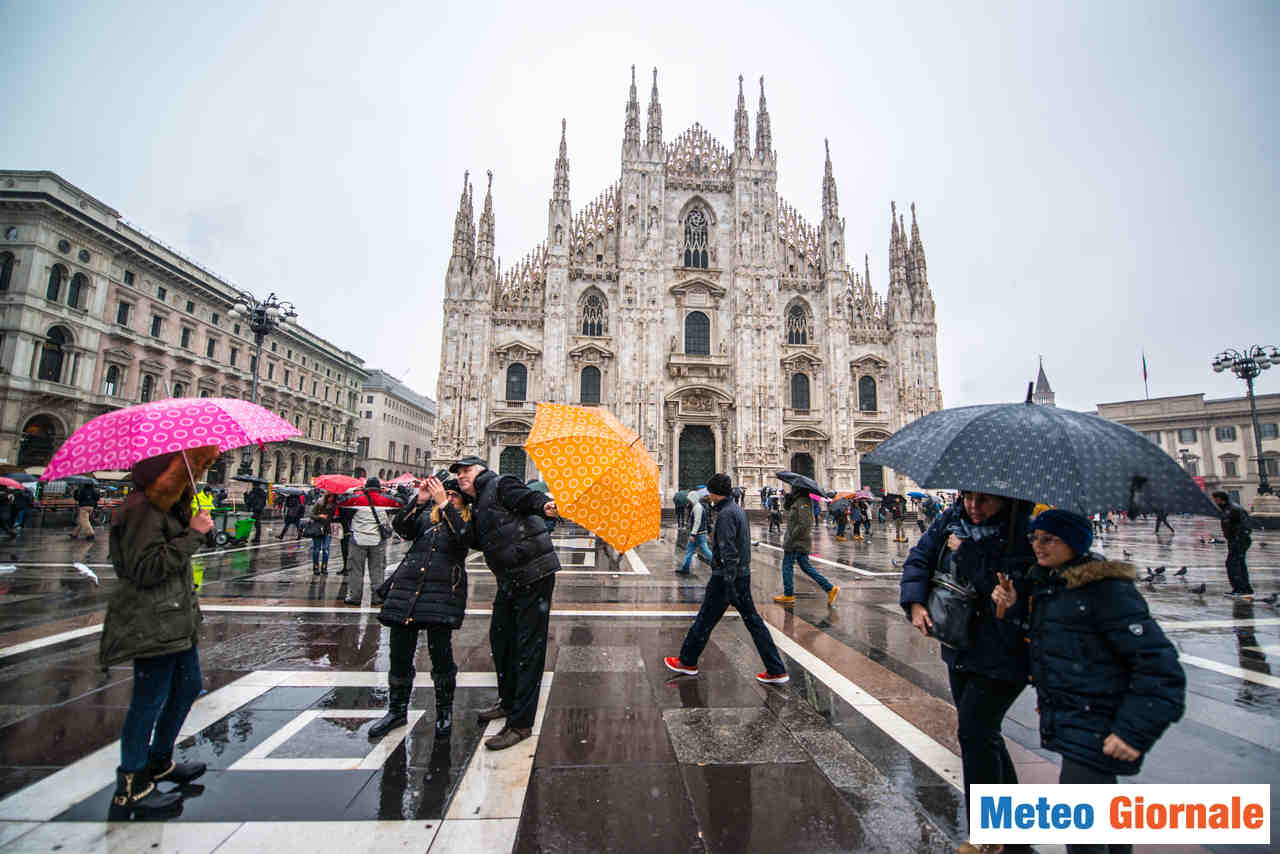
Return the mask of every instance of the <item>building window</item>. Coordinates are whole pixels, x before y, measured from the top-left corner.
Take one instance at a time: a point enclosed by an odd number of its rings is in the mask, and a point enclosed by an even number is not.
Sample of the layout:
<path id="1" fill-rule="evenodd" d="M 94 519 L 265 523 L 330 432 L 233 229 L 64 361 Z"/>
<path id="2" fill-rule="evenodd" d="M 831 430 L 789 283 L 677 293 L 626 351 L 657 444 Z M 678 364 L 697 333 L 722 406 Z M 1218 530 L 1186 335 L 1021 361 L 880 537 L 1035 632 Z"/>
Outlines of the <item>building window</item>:
<path id="1" fill-rule="evenodd" d="M 1275 439 L 1278 435 L 1278 427 L 1277 423 L 1274 422 L 1270 423 L 1260 423 L 1260 435 L 1262 439 Z"/>
<path id="2" fill-rule="evenodd" d="M 1193 428 L 1182 428 L 1177 431 L 1177 435 L 1179 443 L 1189 444 L 1197 441 L 1197 430 Z"/>
<path id="3" fill-rule="evenodd" d="M 311 392 L 312 396 L 317 396 L 318 386 L 318 382 L 313 380 L 312 390 Z"/>
<path id="4" fill-rule="evenodd" d="M 233 334 L 239 336 L 241 333 L 241 326 L 238 322 L 233 325 Z"/>
<path id="5" fill-rule="evenodd" d="M 791 383 L 791 405 L 794 410 L 807 411 L 810 407 L 810 384 L 808 376 L 802 373 L 792 374 Z"/>
<path id="6" fill-rule="evenodd" d="M 135 277 L 133 272 L 129 270 L 125 270 L 123 274 L 123 280 L 126 285 L 133 285 L 134 283 Z"/>
<path id="7" fill-rule="evenodd" d="M 192 330 L 187 327 L 182 327 L 180 335 L 180 346 L 185 349 L 190 349 L 191 334 Z"/>
<path id="8" fill-rule="evenodd" d="M 108 396 L 115 397 L 119 395 L 120 387 L 120 377 L 121 373 L 119 367 L 115 365 L 108 365 L 104 376 L 103 393 Z"/>
<path id="9" fill-rule="evenodd" d="M 66 268 L 60 264 L 55 264 L 51 269 L 47 285 L 46 298 L 51 301 L 57 301 L 61 292 L 61 287 L 67 276 Z"/>
<path id="10" fill-rule="evenodd" d="M 217 326 L 220 318 L 218 312 L 213 312 L 211 315 L 211 324 Z"/>
<path id="11" fill-rule="evenodd" d="M 150 327 L 150 336 L 157 338 L 161 337 L 163 323 L 163 319 L 157 315 L 152 315 Z"/>
<path id="12" fill-rule="evenodd" d="M 65 347 L 71 343 L 71 335 L 62 327 L 55 326 L 50 329 L 43 345 L 38 371 L 37 378 L 41 380 L 60 383 L 63 370 L 65 354 Z"/>
<path id="13" fill-rule="evenodd" d="M 12 252 L 7 251 L 0 254 L 0 291 L 6 291 L 10 289 L 13 268 L 16 262 L 15 257 Z"/>
<path id="14" fill-rule="evenodd" d="M 373 415 L 373 411 L 367 410 L 363 412 L 363 418 L 371 420 Z"/>
<path id="15" fill-rule="evenodd" d="M 190 314 L 195 314 L 195 305 L 193 301 L 188 300 L 186 303 L 186 312 Z"/>
<path id="16" fill-rule="evenodd" d="M 172 383 L 172 396 L 175 398 L 180 398 L 184 397 L 186 389 L 183 383 L 177 382 Z"/>
<path id="17" fill-rule="evenodd" d="M 253 354 L 250 358 L 249 369 L 250 373 L 257 374 L 257 356 Z"/>
<path id="18" fill-rule="evenodd" d="M 232 347 L 229 351 L 229 359 L 228 361 L 230 366 L 235 367 L 237 363 L 238 355 L 238 348 Z"/>
<path id="19" fill-rule="evenodd" d="M 277 342 L 272 342 L 271 347 L 271 352 L 274 352 L 273 353 L 277 352 Z"/>
<path id="20" fill-rule="evenodd" d="M 1159 445 L 1161 444 L 1161 433 L 1158 431 L 1143 431 L 1142 435 L 1154 444 Z"/>
<path id="21" fill-rule="evenodd" d="M 396 443 L 393 441 L 389 441 L 388 446 L 388 459 L 394 461 L 396 453 Z"/>
<path id="22" fill-rule="evenodd" d="M 684 233 L 685 238 L 684 257 L 684 266 L 695 268 L 708 268 L 708 225 L 706 216 L 701 209 L 695 208 L 686 217 Z"/>
<path id="23" fill-rule="evenodd" d="M 131 304 L 124 302 L 119 302 L 117 309 L 116 323 L 122 326 L 128 326 Z"/>
<path id="24" fill-rule="evenodd" d="M 201 389 L 199 396 L 202 398 L 208 398 L 212 396 L 212 392 L 208 389 Z"/>
<path id="25" fill-rule="evenodd" d="M 1237 435 L 1235 426 L 1229 426 L 1225 427 L 1215 427 L 1215 440 L 1222 442 L 1231 442 L 1236 441 Z"/>
<path id="26" fill-rule="evenodd" d="M 1198 460 L 1187 460 L 1184 464 L 1185 469 L 1188 474 L 1192 476 L 1199 476 L 1198 465 Z"/>
<path id="27" fill-rule="evenodd" d="M 206 357 L 212 359 L 215 357 L 216 349 L 216 340 L 211 338 L 206 342 Z"/>
<path id="28" fill-rule="evenodd" d="M 1280 477 L 1280 457 L 1274 456 L 1265 456 L 1260 460 L 1263 471 L 1270 477 Z"/>
<path id="29" fill-rule="evenodd" d="M 68 291 L 67 304 L 73 308 L 82 308 L 81 304 L 84 300 L 88 286 L 88 278 L 82 273 L 76 273 L 71 279 Z"/>
<path id="30" fill-rule="evenodd" d="M 371 404 L 374 402 L 374 396 L 369 394 L 366 398 L 366 403 Z"/>
<path id="31" fill-rule="evenodd" d="M 268 363 L 267 372 L 267 378 L 270 380 L 274 378 L 275 363 Z"/>
<path id="32" fill-rule="evenodd" d="M 859 410 L 866 412 L 873 412 L 878 411 L 877 389 L 876 382 L 873 377 L 864 375 L 859 380 L 858 386 Z"/>
<path id="33" fill-rule="evenodd" d="M 286 368 L 284 371 L 284 382 L 287 386 L 291 381 L 291 370 Z"/>
<path id="34" fill-rule="evenodd" d="M 692 311 L 685 318 L 685 354 L 710 355 L 710 321 L 705 313 L 698 311 Z"/>
<path id="35" fill-rule="evenodd" d="M 167 295 L 167 289 L 162 286 L 157 286 L 157 299 L 161 302 L 165 302 Z"/>
<path id="36" fill-rule="evenodd" d="M 809 336 L 809 323 L 807 313 L 802 305 L 794 305 L 789 309 L 786 320 L 787 345 L 807 345 Z"/>
<path id="37" fill-rule="evenodd" d="M 401 462 L 407 465 L 409 461 L 409 454 L 410 448 L 408 444 L 405 444 L 401 449 Z"/>
<path id="38" fill-rule="evenodd" d="M 512 402 L 521 402 L 526 400 L 527 388 L 527 368 L 521 363 L 514 363 L 508 367 L 506 377 L 506 400 Z"/>
<path id="39" fill-rule="evenodd" d="M 580 385 L 581 389 L 580 400 L 582 404 L 599 404 L 601 397 L 601 373 L 597 367 L 589 365 L 583 368 L 580 375 Z"/>
<path id="40" fill-rule="evenodd" d="M 1234 459 L 1226 458 L 1221 459 L 1224 477 L 1233 478 L 1238 476 L 1237 464 Z"/>
<path id="41" fill-rule="evenodd" d="M 144 403 L 152 401 L 154 393 L 155 379 L 151 374 L 143 374 L 140 385 L 140 402 Z"/>
<path id="42" fill-rule="evenodd" d="M 599 337 L 607 334 L 607 307 L 603 294 L 594 288 L 586 292 L 580 303 L 581 327 L 581 335 L 586 336 Z"/>
<path id="43" fill-rule="evenodd" d="M 506 446 L 499 456 L 499 474 L 515 476 L 523 481 L 525 476 L 526 466 L 526 452 L 520 446 Z"/>

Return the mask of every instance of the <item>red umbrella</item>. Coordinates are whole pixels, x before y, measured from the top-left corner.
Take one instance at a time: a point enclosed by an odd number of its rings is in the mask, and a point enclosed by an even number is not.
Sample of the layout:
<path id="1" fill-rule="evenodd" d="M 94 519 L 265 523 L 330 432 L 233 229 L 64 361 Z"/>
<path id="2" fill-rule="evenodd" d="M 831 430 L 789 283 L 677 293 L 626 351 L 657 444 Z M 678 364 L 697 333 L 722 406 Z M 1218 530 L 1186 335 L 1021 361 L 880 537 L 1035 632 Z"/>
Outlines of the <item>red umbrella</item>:
<path id="1" fill-rule="evenodd" d="M 10 478 L 4 477 L 0 477 L 0 487 L 12 489 L 22 489 L 23 487 L 21 483 Z"/>
<path id="2" fill-rule="evenodd" d="M 417 483 L 419 479 L 411 473 L 406 473 L 390 481 L 383 485 L 391 486 L 402 485 L 411 485 Z"/>
<path id="3" fill-rule="evenodd" d="M 337 493 L 343 493 L 350 489 L 363 486 L 365 482 L 363 479 L 341 474 L 327 474 L 317 476 L 312 479 L 313 485 L 328 492 Z"/>

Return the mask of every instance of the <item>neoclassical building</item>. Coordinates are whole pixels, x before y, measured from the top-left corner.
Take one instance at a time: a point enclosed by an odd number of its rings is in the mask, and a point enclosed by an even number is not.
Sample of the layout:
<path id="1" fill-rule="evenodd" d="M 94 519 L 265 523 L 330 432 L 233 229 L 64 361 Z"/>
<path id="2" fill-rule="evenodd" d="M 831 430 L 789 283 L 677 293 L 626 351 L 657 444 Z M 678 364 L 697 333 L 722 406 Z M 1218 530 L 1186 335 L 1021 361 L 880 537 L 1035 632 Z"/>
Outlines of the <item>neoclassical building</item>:
<path id="1" fill-rule="evenodd" d="M 941 407 L 937 362 L 935 308 L 913 204 L 910 227 L 891 203 L 888 288 L 884 296 L 873 290 L 868 262 L 852 268 L 829 150 L 820 184 L 821 211 L 815 223 L 777 193 L 777 164 L 762 81 L 753 139 L 740 76 L 732 148 L 726 148 L 697 123 L 672 139 L 664 138 L 656 70 L 643 130 L 633 67 L 624 123 L 619 181 L 575 210 L 571 203 L 567 136 L 564 122 L 554 167 L 545 238 L 530 254 L 502 270 L 494 255 L 495 213 L 491 172 L 476 226 L 471 182 L 464 178 L 444 287 L 444 323 L 433 458 L 436 465 L 476 453 L 501 470 L 533 476 L 520 446 L 531 427 L 537 400 L 607 406 L 642 438 L 661 466 L 663 495 L 703 482 L 718 469 L 750 488 L 769 482 L 781 467 L 809 473 L 831 487 L 898 486 L 893 473 L 862 463 L 863 456 L 902 425 Z"/>

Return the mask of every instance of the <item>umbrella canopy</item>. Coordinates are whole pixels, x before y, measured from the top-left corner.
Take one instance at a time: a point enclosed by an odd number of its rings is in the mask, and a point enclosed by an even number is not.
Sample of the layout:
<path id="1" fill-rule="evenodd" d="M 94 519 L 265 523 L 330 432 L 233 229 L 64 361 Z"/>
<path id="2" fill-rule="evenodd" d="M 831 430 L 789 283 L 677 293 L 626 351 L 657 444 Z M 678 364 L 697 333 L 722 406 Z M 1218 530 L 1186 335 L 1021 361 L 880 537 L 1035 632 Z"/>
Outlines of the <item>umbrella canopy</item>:
<path id="1" fill-rule="evenodd" d="M 927 494 L 919 491 L 912 491 L 907 493 L 907 496 L 910 498 L 923 499 L 927 497 Z"/>
<path id="2" fill-rule="evenodd" d="M 109 412 L 92 419 L 68 438 L 54 455 L 39 479 L 47 481 L 98 469 L 127 469 L 140 460 L 171 452 L 216 445 L 220 453 L 247 445 L 280 441 L 302 435 L 301 431 L 271 411 L 246 401 L 228 398 L 175 398 L 133 406 Z"/>
<path id="3" fill-rule="evenodd" d="M 827 502 L 831 500 L 826 497 L 816 493 L 810 493 L 809 497 L 813 500 L 821 502 Z"/>
<path id="4" fill-rule="evenodd" d="M 364 485 L 365 480 L 348 475 L 338 474 L 327 474 L 313 477 L 312 484 L 321 489 L 333 493 L 343 493 L 350 489 Z"/>
<path id="5" fill-rule="evenodd" d="M 237 481 L 258 484 L 267 485 L 270 481 L 259 477 L 248 475 L 235 475 L 230 479 Z"/>
<path id="6" fill-rule="evenodd" d="M 822 495 L 825 491 L 812 479 L 807 476 L 788 471 L 780 471 L 776 473 L 776 477 L 791 486 L 797 491 L 815 493 Z"/>
<path id="7" fill-rule="evenodd" d="M 850 508 L 851 504 L 850 500 L 846 498 L 835 499 L 828 508 L 830 512 L 837 515 L 846 512 Z"/>
<path id="8" fill-rule="evenodd" d="M 637 436 L 605 408 L 538 403 L 535 421 L 524 446 L 553 492 L 561 515 L 596 533 L 620 553 L 660 535 L 661 503 L 658 482 L 658 467 Z"/>
<path id="9" fill-rule="evenodd" d="M 37 482 L 38 478 L 34 475 L 29 474 L 25 472 L 20 471 L 16 472 L 12 472 L 4 476 L 21 483 Z"/>
<path id="10" fill-rule="evenodd" d="M 1137 431 L 1094 415 L 1028 403 L 969 406 L 935 412 L 910 424 L 879 445 L 866 459 L 867 463 L 887 465 L 925 487 L 976 491 L 1049 504 L 1086 515 L 1128 507 L 1137 499 L 1150 506 L 1161 506 L 1169 512 L 1219 515 L 1216 507 L 1179 464 Z"/>
<path id="11" fill-rule="evenodd" d="M 550 494 L 550 488 L 544 481 L 537 479 L 533 479 L 528 481 L 525 485 L 530 489 Z"/>
<path id="12" fill-rule="evenodd" d="M 836 493 L 834 497 L 835 500 L 850 499 L 856 498 L 860 495 L 855 491 L 842 491 Z"/>
<path id="13" fill-rule="evenodd" d="M 398 477 L 388 481 L 383 485 L 388 486 L 411 485 L 418 482 L 419 478 L 411 473 L 405 473 Z"/>
<path id="14" fill-rule="evenodd" d="M 8 477 L 0 477 L 0 487 L 11 489 L 22 489 L 23 487 L 21 483 Z"/>
<path id="15" fill-rule="evenodd" d="M 858 500 L 874 500 L 875 497 L 869 489 L 864 488 L 855 493 L 853 497 Z"/>

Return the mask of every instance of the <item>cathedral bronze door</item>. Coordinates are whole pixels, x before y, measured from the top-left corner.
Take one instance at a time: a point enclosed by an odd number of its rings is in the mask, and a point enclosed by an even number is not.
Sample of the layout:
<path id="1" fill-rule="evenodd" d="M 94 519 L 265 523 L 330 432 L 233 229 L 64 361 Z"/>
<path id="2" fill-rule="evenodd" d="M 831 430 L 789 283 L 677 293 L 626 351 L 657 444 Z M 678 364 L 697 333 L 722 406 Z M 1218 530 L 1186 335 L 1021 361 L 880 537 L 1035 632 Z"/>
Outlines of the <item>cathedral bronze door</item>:
<path id="1" fill-rule="evenodd" d="M 794 453 L 791 459 L 791 469 L 794 473 L 806 476 L 810 478 L 815 478 L 815 465 L 812 456 L 807 453 Z"/>
<path id="2" fill-rule="evenodd" d="M 884 489 L 884 471 L 883 466 L 870 464 L 866 462 L 860 462 L 860 484 L 862 488 L 872 489 L 883 495 Z"/>
<path id="3" fill-rule="evenodd" d="M 715 438 L 708 426 L 686 426 L 680 434 L 679 449 L 678 489 L 687 490 L 706 483 L 715 472 Z"/>

